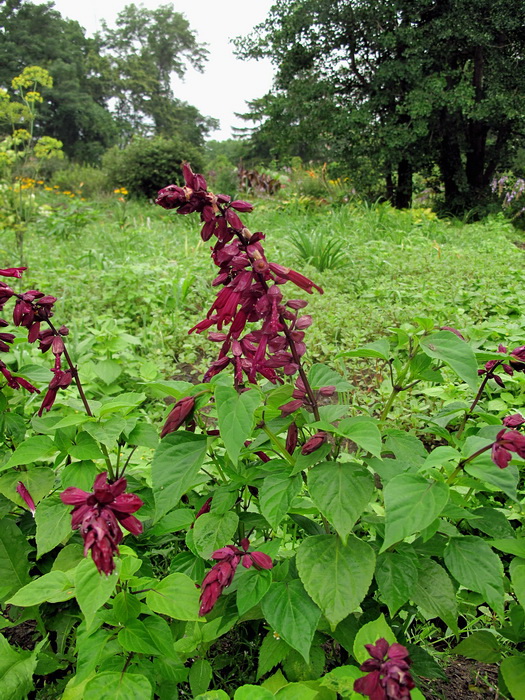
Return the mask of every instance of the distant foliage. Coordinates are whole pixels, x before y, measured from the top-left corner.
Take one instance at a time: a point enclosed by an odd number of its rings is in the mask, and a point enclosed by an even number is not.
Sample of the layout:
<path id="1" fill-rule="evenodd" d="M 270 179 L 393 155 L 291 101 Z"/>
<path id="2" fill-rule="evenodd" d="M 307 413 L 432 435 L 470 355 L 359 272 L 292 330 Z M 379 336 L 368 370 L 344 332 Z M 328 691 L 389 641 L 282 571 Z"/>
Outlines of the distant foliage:
<path id="1" fill-rule="evenodd" d="M 192 145 L 175 138 L 168 140 L 160 137 L 155 139 L 135 138 L 125 149 L 112 148 L 105 155 L 103 159 L 103 166 L 107 173 L 111 187 L 125 187 L 132 196 L 143 196 L 150 197 L 154 196 L 163 184 L 177 182 L 180 178 L 180 162 L 190 159 L 202 166 L 202 157 L 199 150 Z"/>

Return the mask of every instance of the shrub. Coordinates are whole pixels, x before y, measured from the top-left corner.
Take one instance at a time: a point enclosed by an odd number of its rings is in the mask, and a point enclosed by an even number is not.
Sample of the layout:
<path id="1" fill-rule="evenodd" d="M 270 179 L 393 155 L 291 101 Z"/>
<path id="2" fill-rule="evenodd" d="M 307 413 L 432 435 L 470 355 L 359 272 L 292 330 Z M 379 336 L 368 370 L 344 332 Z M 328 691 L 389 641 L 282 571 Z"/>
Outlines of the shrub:
<path id="1" fill-rule="evenodd" d="M 142 196 L 151 197 L 155 195 L 160 188 L 168 182 L 172 183 L 180 181 L 180 163 L 185 160 L 190 160 L 202 166 L 203 160 L 200 151 L 194 146 L 175 137 L 169 140 L 161 137 L 150 139 L 140 137 L 133 139 L 129 145 L 123 149 L 113 148 L 107 151 L 103 158 L 103 166 L 107 173 L 111 187 L 125 187 L 132 196 Z"/>
<path id="2" fill-rule="evenodd" d="M 59 170 L 54 173 L 51 180 L 51 185 L 56 185 L 62 190 L 67 190 L 77 192 L 87 197 L 92 197 L 107 193 L 110 189 L 107 175 L 102 169 L 92 166 L 73 164 L 69 164 L 64 168 Z"/>

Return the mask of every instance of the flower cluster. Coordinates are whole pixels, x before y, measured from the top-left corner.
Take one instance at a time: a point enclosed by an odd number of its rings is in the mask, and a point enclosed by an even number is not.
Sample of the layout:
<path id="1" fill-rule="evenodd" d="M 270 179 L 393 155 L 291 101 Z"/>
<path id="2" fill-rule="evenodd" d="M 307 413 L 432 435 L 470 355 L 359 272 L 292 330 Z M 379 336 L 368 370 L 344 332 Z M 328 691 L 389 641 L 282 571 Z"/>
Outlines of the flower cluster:
<path id="1" fill-rule="evenodd" d="M 0 312 L 8 300 L 14 297 L 16 300 L 13 312 L 13 322 L 15 326 L 26 328 L 28 332 L 28 342 L 33 343 L 39 340 L 39 348 L 43 353 L 51 348 L 55 358 L 54 366 L 51 370 L 53 375 L 38 414 L 40 417 L 44 410 L 49 411 L 55 400 L 59 389 L 68 387 L 72 381 L 72 369 L 62 370 L 61 363 L 61 357 L 65 350 L 63 339 L 69 332 L 65 325 L 55 331 L 49 320 L 53 315 L 53 305 L 57 300 L 54 296 L 47 295 L 37 290 L 30 290 L 21 294 L 17 293 L 5 283 L 0 281 Z M 24 388 L 32 393 L 40 391 L 24 379 L 12 375 L 4 363 L 0 361 L 0 370 L 10 387 L 14 389 Z M 8 343 L 12 343 L 15 337 L 12 333 L 1 332 L 0 337 L 0 353 L 9 351 Z M 26 267 L 1 269 L 0 276 L 20 278 Z M 4 319 L 0 319 L 0 328 L 5 327 L 9 324 Z M 42 322 L 46 322 L 50 326 L 41 330 Z"/>
<path id="2" fill-rule="evenodd" d="M 502 470 L 507 467 L 512 457 L 511 452 L 517 453 L 521 457 L 525 459 L 525 435 L 515 430 L 506 430 L 507 427 L 515 428 L 525 424 L 525 419 L 519 414 L 515 414 L 507 417 L 503 420 L 504 428 L 498 432 L 496 439 L 491 448 L 491 457 L 494 463 Z"/>
<path id="3" fill-rule="evenodd" d="M 279 407 L 282 412 L 283 416 L 289 415 L 302 407 L 313 409 L 313 407 L 310 396 L 307 391 L 305 383 L 301 377 L 298 377 L 295 383 L 295 387 L 292 396 L 292 400 L 284 404 Z M 336 391 L 336 387 L 331 385 L 329 386 L 321 387 L 318 391 L 318 395 L 324 397 L 331 397 Z"/>
<path id="4" fill-rule="evenodd" d="M 308 303 L 301 300 L 284 301 L 280 287 L 289 280 L 308 293 L 314 290 L 324 293 L 320 287 L 300 273 L 266 259 L 262 244 L 264 234 L 251 232 L 243 225 L 238 213 L 250 212 L 253 208 L 250 203 L 240 200 L 231 201 L 230 196 L 209 192 L 203 175 L 193 173 L 189 165 L 183 164 L 184 186 L 171 185 L 159 191 L 156 203 L 167 209 L 176 209 L 179 214 L 199 213 L 203 224 L 201 236 L 205 242 L 215 236 L 217 240 L 212 250 L 212 259 L 220 270 L 212 285 L 221 287 L 205 319 L 189 331 L 200 333 L 214 326 L 217 330 L 210 332 L 210 339 L 221 344 L 219 355 L 205 374 L 204 381 L 208 381 L 229 365 L 233 365 L 236 386 L 242 385 L 245 374 L 249 382 L 254 383 L 258 373 L 275 384 L 279 379 L 276 369 L 290 376 L 298 372 L 300 359 L 306 350 L 304 343 L 304 331 L 311 323 L 310 316 L 299 316 L 298 311 Z M 247 323 L 260 322 L 260 328 L 244 334 Z"/>
<path id="5" fill-rule="evenodd" d="M 134 535 L 141 534 L 143 529 L 142 524 L 133 514 L 144 504 L 137 495 L 125 493 L 127 481 L 122 477 L 112 483 L 107 482 L 107 473 L 103 472 L 94 479 L 93 492 L 89 493 L 71 486 L 59 495 L 63 503 L 74 506 L 72 513 L 72 529 L 79 529 L 84 541 L 84 557 L 91 550 L 92 559 L 100 573 L 110 574 L 115 568 L 113 557 L 119 553 L 118 546 L 124 537 L 119 524 Z"/>
<path id="6" fill-rule="evenodd" d="M 511 351 L 507 362 L 500 360 L 491 360 L 484 364 L 484 368 L 478 370 L 478 375 L 486 375 L 486 379 L 493 379 L 499 386 L 504 387 L 504 383 L 501 377 L 496 373 L 496 369 L 501 367 L 507 375 L 512 376 L 515 371 L 525 372 L 525 346 L 521 346 Z M 498 347 L 498 353 L 507 354 L 508 348 L 501 344 Z"/>
<path id="7" fill-rule="evenodd" d="M 367 672 L 367 675 L 356 680 L 354 684 L 354 691 L 366 696 L 373 700 L 410 700 L 410 690 L 414 688 L 415 684 L 410 674 L 409 670 L 411 663 L 407 649 L 400 644 L 396 643 L 389 645 L 386 639 L 380 637 L 374 645 L 370 644 L 364 645 L 371 657 L 360 666 L 360 670 Z"/>
<path id="8" fill-rule="evenodd" d="M 262 552 L 254 551 L 248 553 L 249 540 L 245 537 L 240 543 L 242 550 L 232 544 L 214 552 L 211 557 L 218 562 L 209 571 L 202 582 L 200 599 L 201 603 L 199 613 L 202 617 L 209 613 L 213 608 L 224 589 L 232 583 L 239 562 L 248 569 L 253 565 L 259 569 L 271 569 L 273 565 L 270 557 Z"/>

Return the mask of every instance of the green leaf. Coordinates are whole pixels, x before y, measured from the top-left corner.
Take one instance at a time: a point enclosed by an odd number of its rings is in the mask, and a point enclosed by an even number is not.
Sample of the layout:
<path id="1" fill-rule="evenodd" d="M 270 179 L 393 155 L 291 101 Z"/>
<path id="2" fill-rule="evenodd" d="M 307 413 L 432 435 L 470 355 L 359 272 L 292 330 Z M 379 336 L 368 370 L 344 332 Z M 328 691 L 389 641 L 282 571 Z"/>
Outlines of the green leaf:
<path id="1" fill-rule="evenodd" d="M 412 590 L 418 579 L 417 556 L 412 550 L 400 548 L 395 552 L 384 552 L 378 556 L 377 561 L 375 575 L 381 599 L 385 602 L 389 609 L 389 614 L 393 617 L 403 604 L 409 600 Z"/>
<path id="2" fill-rule="evenodd" d="M 187 530 L 191 526 L 195 519 L 195 511 L 188 508 L 182 508 L 171 511 L 160 519 L 153 527 L 148 530 L 148 534 L 157 536 L 176 532 L 180 530 Z"/>
<path id="3" fill-rule="evenodd" d="M 70 508 L 64 505 L 57 493 L 45 499 L 37 506 L 35 515 L 36 529 L 37 558 L 51 550 L 72 534 Z"/>
<path id="4" fill-rule="evenodd" d="M 31 495 L 36 505 L 51 492 L 55 481 L 55 474 L 53 470 L 47 467 L 30 467 L 27 471 L 21 472 L 12 470 L 4 474 L 0 477 L 0 493 L 4 495 L 13 502 L 25 509 L 29 509 L 27 505 L 16 491 L 18 481 L 22 481 Z"/>
<path id="5" fill-rule="evenodd" d="M 495 635 L 491 632 L 487 630 L 479 630 L 473 632 L 470 636 L 463 640 L 453 649 L 454 653 L 485 663 L 498 663 L 501 659 L 500 645 Z"/>
<path id="6" fill-rule="evenodd" d="M 188 576 L 180 573 L 174 573 L 155 584 L 154 589 L 149 591 L 146 596 L 146 603 L 151 610 L 158 613 L 167 615 L 178 620 L 194 621 L 199 620 L 199 592 L 194 583 Z"/>
<path id="7" fill-rule="evenodd" d="M 122 366 L 115 360 L 110 359 L 106 359 L 94 364 L 94 370 L 95 374 L 107 385 L 111 384 L 119 377 L 123 370 Z"/>
<path id="8" fill-rule="evenodd" d="M 203 514 L 195 521 L 194 531 L 194 545 L 197 552 L 203 559 L 209 559 L 213 552 L 231 542 L 238 526 L 239 518 L 235 512 L 232 511 L 222 514 L 211 512 Z"/>
<path id="9" fill-rule="evenodd" d="M 27 465 L 34 462 L 48 459 L 58 451 L 53 441 L 49 436 L 43 435 L 31 437 L 20 444 L 12 454 L 7 463 L 0 467 L 0 471 L 4 471 L 9 468 L 20 465 Z"/>
<path id="10" fill-rule="evenodd" d="M 481 457 L 477 458 L 472 462 L 466 464 L 464 468 L 466 473 L 477 478 L 485 484 L 489 486 L 489 490 L 493 492 L 501 491 L 511 499 L 517 502 L 517 487 L 519 480 L 519 471 L 515 465 L 509 464 L 507 468 L 501 469 L 494 464 L 489 456 L 482 455 Z M 485 464 L 483 461 L 482 457 L 485 457 Z"/>
<path id="11" fill-rule="evenodd" d="M 75 437 L 75 443 L 69 448 L 68 453 L 73 457 L 80 460 L 86 460 L 103 459 L 104 456 L 97 442 L 91 435 L 86 432 L 82 431 Z"/>
<path id="12" fill-rule="evenodd" d="M 0 691 L 2 700 L 24 700 L 33 688 L 33 683 L 32 678 L 37 662 L 37 652 L 18 651 L 11 647 L 7 640 L 0 633 Z"/>
<path id="13" fill-rule="evenodd" d="M 294 682 L 296 683 L 289 683 L 278 690 L 274 697 L 278 700 L 313 700 L 318 697 L 318 690 L 310 688 L 305 683 Z"/>
<path id="14" fill-rule="evenodd" d="M 457 607 L 455 591 L 452 583 L 444 568 L 429 558 L 421 561 L 418 580 L 411 593 L 411 598 L 420 609 L 427 620 L 436 617 L 441 618 L 450 628 L 454 633 L 459 634 L 457 623 Z"/>
<path id="15" fill-rule="evenodd" d="M 500 670 L 506 685 L 514 700 L 525 700 L 525 656 L 521 655 L 515 655 L 504 659 L 500 666 Z"/>
<path id="16" fill-rule="evenodd" d="M 154 455 L 152 465 L 152 479 L 156 510 L 156 521 L 177 506 L 181 496 L 193 486 L 206 453 L 206 437 L 185 431 L 178 431 L 168 435 L 162 439 Z"/>
<path id="17" fill-rule="evenodd" d="M 144 422 L 138 422 L 128 436 L 127 441 L 128 445 L 135 445 L 155 449 L 159 443 L 159 436 L 158 431 L 152 424 Z"/>
<path id="18" fill-rule="evenodd" d="M 31 549 L 28 544 L 25 536 L 11 519 L 5 518 L 1 520 L 0 533 L 0 601 L 5 600 L 12 592 L 16 591 L 29 582 L 29 570 L 30 564 L 28 560 L 28 556 Z"/>
<path id="19" fill-rule="evenodd" d="M 343 419 L 339 424 L 336 429 L 337 434 L 344 436 L 366 451 L 377 457 L 381 456 L 382 443 L 381 442 L 381 434 L 375 420 L 362 416 L 356 417 Z"/>
<path id="20" fill-rule="evenodd" d="M 237 573 L 239 580 L 239 586 L 236 593 L 236 598 L 238 613 L 242 616 L 249 610 L 259 603 L 266 593 L 272 582 L 272 575 L 270 570 L 258 570 L 252 567 L 242 575 L 239 579 L 241 572 Z"/>
<path id="21" fill-rule="evenodd" d="M 473 391 L 477 391 L 479 385 L 478 372 L 477 374 L 478 364 L 475 355 L 471 347 L 464 341 L 450 331 L 439 331 L 422 338 L 420 342 L 421 349 L 430 357 L 444 362 L 452 368 L 460 378 L 464 380 L 470 387 Z"/>
<path id="22" fill-rule="evenodd" d="M 137 619 L 128 619 L 123 629 L 118 632 L 118 640 L 121 645 L 126 651 L 146 654 L 147 655 L 158 655 L 162 654 L 162 650 L 156 644 L 154 636 L 152 636 L 143 622 Z"/>
<path id="23" fill-rule="evenodd" d="M 69 571 L 77 566 L 83 558 L 83 547 L 78 544 L 69 544 L 62 548 L 61 548 L 53 564 L 52 570 L 63 571 Z"/>
<path id="24" fill-rule="evenodd" d="M 96 613 L 109 599 L 115 589 L 118 579 L 118 571 L 120 568 L 120 561 L 117 559 L 117 571 L 108 576 L 99 573 L 92 559 L 89 557 L 80 562 L 75 572 L 75 595 L 80 608 L 86 619 L 86 629 L 90 628 Z"/>
<path id="25" fill-rule="evenodd" d="M 309 659 L 309 652 L 315 630 L 321 614 L 320 610 L 310 598 L 299 580 L 295 579 L 289 582 L 273 582 L 262 601 L 262 610 L 266 619 L 271 626 L 288 644 L 302 655 L 307 663 Z"/>
<path id="26" fill-rule="evenodd" d="M 353 656 L 360 665 L 371 656 L 364 644 L 371 644 L 375 645 L 378 639 L 382 638 L 386 639 L 389 644 L 393 644 L 397 641 L 393 632 L 387 622 L 383 613 L 377 619 L 369 622 L 362 626 L 357 633 L 354 641 L 353 650 Z"/>
<path id="27" fill-rule="evenodd" d="M 301 477 L 298 475 L 291 477 L 285 474 L 276 474 L 265 478 L 259 492 L 259 504 L 260 512 L 270 524 L 274 530 L 278 527 L 284 516 L 288 511 L 294 499 L 299 493 L 301 489 L 302 483 Z"/>
<path id="28" fill-rule="evenodd" d="M 112 449 L 116 444 L 122 432 L 125 431 L 127 423 L 125 418 L 118 416 L 113 416 L 108 419 L 88 423 L 84 426 L 84 430 L 91 435 L 94 439 Z"/>
<path id="29" fill-rule="evenodd" d="M 118 397 L 104 400 L 103 404 L 98 412 L 100 416 L 101 416 L 114 412 L 120 412 L 124 415 L 130 412 L 134 408 L 146 400 L 146 395 L 143 393 L 135 393 L 132 392 L 128 393 L 123 393 L 118 395 Z"/>
<path id="30" fill-rule="evenodd" d="M 318 389 L 327 386 L 335 386 L 337 391 L 347 391 L 352 388 L 352 384 L 343 378 L 338 372 L 323 364 L 314 364 L 308 373 L 308 381 L 313 389 Z"/>
<path id="31" fill-rule="evenodd" d="M 219 430 L 228 455 L 234 464 L 237 464 L 239 454 L 246 440 L 251 434 L 254 422 L 254 414 L 263 399 L 256 389 L 251 389 L 240 394 L 232 387 L 219 385 L 215 389 L 215 399 L 217 410 Z"/>
<path id="32" fill-rule="evenodd" d="M 353 536 L 349 537 L 346 546 L 336 535 L 320 535 L 304 539 L 297 552 L 297 568 L 305 589 L 321 610 L 333 628 L 349 614 L 355 610 L 364 598 L 370 586 L 375 568 L 375 557 L 373 549 L 365 542 Z"/>
<path id="33" fill-rule="evenodd" d="M 515 558 L 511 561 L 509 569 L 512 584 L 516 596 L 520 605 L 525 606 L 525 558 Z"/>
<path id="34" fill-rule="evenodd" d="M 192 665 L 189 672 L 189 682 L 191 691 L 194 696 L 206 692 L 212 679 L 212 668 L 209 662 L 205 659 L 197 659 Z"/>
<path id="35" fill-rule="evenodd" d="M 22 607 L 30 607 L 34 605 L 38 605 L 44 602 L 54 603 L 69 600 L 75 595 L 74 587 L 70 578 L 67 574 L 61 571 L 52 571 L 32 581 L 20 589 L 6 602 L 10 604 Z"/>
<path id="36" fill-rule="evenodd" d="M 270 671 L 282 661 L 283 661 L 290 652 L 291 648 L 283 639 L 276 637 L 270 630 L 264 639 L 259 649 L 257 676 L 257 680 Z"/>
<path id="37" fill-rule="evenodd" d="M 122 624 L 126 624 L 129 620 L 133 620 L 137 618 L 141 611 L 141 604 L 137 597 L 126 591 L 122 591 L 117 594 L 113 600 L 113 611 L 114 609 L 116 619 Z"/>
<path id="38" fill-rule="evenodd" d="M 248 684 L 237 688 L 234 695 L 234 700 L 274 700 L 274 694 L 264 687 Z"/>
<path id="39" fill-rule="evenodd" d="M 373 478 L 365 468 L 354 462 L 323 462 L 309 471 L 308 476 L 308 489 L 315 504 L 321 512 L 335 528 L 344 543 L 356 522 L 367 506 L 374 490 Z M 347 494 L 353 494 L 350 499 Z"/>
<path id="40" fill-rule="evenodd" d="M 86 684 L 82 700 L 150 700 L 152 697 L 152 688 L 150 682 L 146 676 L 140 674 L 113 672 L 104 672 L 96 675 Z"/>
<path id="41" fill-rule="evenodd" d="M 503 582 L 503 567 L 500 559 L 483 539 L 473 536 L 451 537 L 445 550 L 444 557 L 445 564 L 449 571 L 460 584 L 468 589 L 481 593 L 486 601 L 495 611 L 498 615 L 503 616 L 504 595 Z"/>
<path id="42" fill-rule="evenodd" d="M 195 700 L 229 700 L 229 697 L 224 690 L 212 690 L 202 694 L 195 697 Z"/>
<path id="43" fill-rule="evenodd" d="M 403 473 L 391 479 L 384 489 L 384 496 L 386 513 L 385 526 L 385 539 L 380 551 L 384 551 L 393 544 L 401 541 L 406 537 L 423 530 L 434 521 L 447 503 L 449 495 L 449 490 L 446 484 L 436 481 L 429 481 L 420 475 Z"/>
<path id="44" fill-rule="evenodd" d="M 388 361 L 391 353 L 388 339 L 379 339 L 379 340 L 372 342 L 354 350 L 346 351 L 337 354 L 335 358 L 344 357 L 379 358 Z"/>
<path id="45" fill-rule="evenodd" d="M 356 680 L 364 675 L 360 669 L 354 666 L 347 665 L 338 667 L 323 676 L 320 682 L 322 687 L 325 687 L 332 691 L 337 693 L 343 698 L 351 698 L 351 700 L 362 700 L 363 696 L 354 692 L 353 687 Z"/>
<path id="46" fill-rule="evenodd" d="M 62 488 L 74 487 L 79 488 L 85 491 L 91 492 L 95 478 L 99 472 L 94 462 L 90 460 L 81 460 L 83 461 L 73 462 L 65 466 L 60 475 Z"/>

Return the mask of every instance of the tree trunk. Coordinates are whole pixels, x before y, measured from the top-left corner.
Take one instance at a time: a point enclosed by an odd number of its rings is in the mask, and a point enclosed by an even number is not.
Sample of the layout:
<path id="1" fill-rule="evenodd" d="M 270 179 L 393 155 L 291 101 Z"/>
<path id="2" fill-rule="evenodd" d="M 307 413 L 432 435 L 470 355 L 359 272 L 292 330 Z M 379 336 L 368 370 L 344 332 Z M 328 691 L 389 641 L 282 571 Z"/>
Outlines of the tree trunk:
<path id="1" fill-rule="evenodd" d="M 392 174 L 390 169 L 385 176 L 386 192 L 387 198 L 390 204 L 394 205 L 395 189 Z"/>
<path id="2" fill-rule="evenodd" d="M 445 207 L 447 212 L 454 214 L 460 213 L 465 208 L 465 186 L 462 160 L 458 135 L 460 128 L 458 116 L 451 115 L 444 109 L 441 116 L 441 123 L 440 130 L 442 137 L 440 152 L 440 160 L 439 164 L 445 191 Z"/>
<path id="3" fill-rule="evenodd" d="M 395 208 L 400 209 L 410 208 L 412 199 L 412 178 L 413 172 L 411 163 L 407 159 L 403 159 L 398 163 L 397 180 L 397 185 L 395 195 Z"/>

